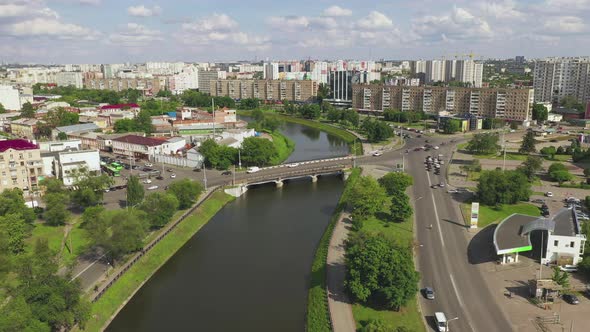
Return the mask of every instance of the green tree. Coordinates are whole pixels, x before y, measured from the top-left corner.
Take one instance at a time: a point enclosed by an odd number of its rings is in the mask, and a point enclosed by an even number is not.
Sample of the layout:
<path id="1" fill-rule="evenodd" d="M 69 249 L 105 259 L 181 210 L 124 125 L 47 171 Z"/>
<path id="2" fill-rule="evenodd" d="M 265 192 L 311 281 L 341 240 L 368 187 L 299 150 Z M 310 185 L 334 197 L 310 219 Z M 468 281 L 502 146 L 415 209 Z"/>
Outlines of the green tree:
<path id="1" fill-rule="evenodd" d="M 442 126 L 443 132 L 447 134 L 453 134 L 461 130 L 461 124 L 459 120 L 455 119 L 450 119 L 446 121 L 445 121 Z"/>
<path id="2" fill-rule="evenodd" d="M 6 113 L 6 109 L 5 108 L 2 104 L 1 102 L 0 104 L 0 114 L 5 113 Z"/>
<path id="3" fill-rule="evenodd" d="M 20 216 L 25 222 L 29 224 L 33 222 L 36 218 L 34 211 L 26 206 L 23 196 L 23 192 L 18 188 L 14 188 L 12 189 L 6 189 L 0 193 L 0 216 L 4 216 L 10 214 L 15 214 Z"/>
<path id="4" fill-rule="evenodd" d="M 398 310 L 414 297 L 418 289 L 419 274 L 415 271 L 411 248 L 397 246 L 382 235 L 370 235 L 363 233 L 358 233 L 350 239 L 346 252 L 347 277 L 345 283 L 354 300 L 379 306 L 394 310 Z"/>
<path id="5" fill-rule="evenodd" d="M 351 124 L 354 127 L 358 127 L 358 126 L 360 122 L 360 118 L 359 114 L 356 110 L 352 109 L 347 109 L 342 112 L 342 120 L 347 122 Z"/>
<path id="6" fill-rule="evenodd" d="M 527 201 L 532 193 L 531 186 L 526 176 L 521 171 L 504 171 L 496 169 L 497 170 L 482 171 L 477 187 L 477 194 L 480 202 L 485 205 L 494 206 L 500 204 L 513 204 L 522 201 Z"/>
<path id="7" fill-rule="evenodd" d="M 519 150 L 519 153 L 523 154 L 527 154 L 535 152 L 536 150 L 535 146 L 536 142 L 535 140 L 533 131 L 528 130 L 525 135 L 522 142 L 521 146 Z"/>
<path id="8" fill-rule="evenodd" d="M 590 181 L 590 168 L 585 168 L 583 172 L 583 173 L 586 178 L 587 183 L 589 183 Z"/>
<path id="9" fill-rule="evenodd" d="M 360 127 L 366 134 L 367 138 L 369 142 L 379 142 L 387 139 L 393 136 L 393 131 L 389 125 L 385 122 L 367 118 Z"/>
<path id="10" fill-rule="evenodd" d="M 174 195 L 178 200 L 179 205 L 178 209 L 184 209 L 188 208 L 196 201 L 198 197 L 203 191 L 203 187 L 199 182 L 188 179 L 183 179 L 172 182 L 169 186 L 168 192 Z"/>
<path id="11" fill-rule="evenodd" d="M 21 110 L 21 117 L 28 118 L 35 118 L 36 112 L 30 102 L 27 102 L 23 104 Z"/>
<path id="12" fill-rule="evenodd" d="M 24 251 L 25 241 L 28 234 L 26 224 L 25 222 L 19 214 L 10 214 L 0 217 L 0 232 L 3 232 L 7 237 L 7 249 L 13 254 L 18 254 Z"/>
<path id="13" fill-rule="evenodd" d="M 559 184 L 560 185 L 564 183 L 565 182 L 570 181 L 573 179 L 573 175 L 567 171 L 553 171 L 555 172 L 551 172 L 550 175 L 551 179 L 558 182 Z"/>
<path id="14" fill-rule="evenodd" d="M 328 85 L 323 83 L 318 84 L 317 98 L 320 103 L 330 95 L 330 89 Z"/>
<path id="15" fill-rule="evenodd" d="M 137 116 L 134 120 L 135 120 L 137 124 L 137 128 L 149 135 L 150 134 L 154 131 L 154 127 L 152 124 L 152 122 L 149 111 L 145 111 L 143 110 L 139 112 Z"/>
<path id="16" fill-rule="evenodd" d="M 106 248 L 113 259 L 117 259 L 126 254 L 134 252 L 141 249 L 143 246 L 143 241 L 147 233 L 149 226 L 145 212 L 135 209 L 131 209 L 127 210 L 116 210 L 111 214 L 110 227 L 111 234 L 106 243 Z"/>
<path id="17" fill-rule="evenodd" d="M 517 130 L 518 128 L 518 122 L 514 121 L 510 122 L 510 129 L 513 130 Z"/>
<path id="18" fill-rule="evenodd" d="M 51 327 L 46 322 L 42 322 L 35 317 L 33 315 L 31 308 L 22 296 L 17 296 L 17 297 L 7 302 L 6 306 L 0 307 L 0 325 L 1 331 L 12 332 L 20 331 L 41 332 L 51 332 Z"/>
<path id="19" fill-rule="evenodd" d="M 114 125 L 114 131 L 117 133 L 124 133 L 129 132 L 138 131 L 138 129 L 136 123 L 133 119 L 122 119 L 117 121 L 116 121 Z"/>
<path id="20" fill-rule="evenodd" d="M 68 197 L 66 194 L 58 193 L 46 193 L 43 198 L 46 204 L 46 208 L 43 214 L 43 218 L 45 219 L 47 224 L 52 226 L 63 225 L 69 220 L 70 214 L 67 208 Z"/>
<path id="21" fill-rule="evenodd" d="M 358 221 L 364 220 L 372 216 L 377 212 L 381 210 L 386 200 L 386 193 L 384 188 L 380 186 L 376 180 L 368 176 L 364 176 L 359 178 L 346 194 L 344 200 L 349 206 L 352 211 L 353 220 Z"/>
<path id="22" fill-rule="evenodd" d="M 390 172 L 385 175 L 378 180 L 379 184 L 385 189 L 388 195 L 395 195 L 399 193 L 404 193 L 407 187 L 413 185 L 413 180 L 412 176 L 406 173 L 400 172 Z"/>
<path id="23" fill-rule="evenodd" d="M 96 205 L 103 201 L 104 193 L 104 189 L 109 188 L 113 183 L 113 179 L 106 174 L 96 175 L 91 174 L 86 168 L 82 168 L 71 174 L 75 177 L 74 186 L 78 188 L 71 193 L 71 201 L 76 205 L 82 207 L 87 207 Z"/>
<path id="24" fill-rule="evenodd" d="M 533 120 L 537 120 L 539 122 L 543 122 L 547 120 L 548 118 L 548 112 L 547 108 L 543 105 L 538 103 L 534 103 L 533 105 L 532 114 L 532 118 Z"/>
<path id="25" fill-rule="evenodd" d="M 569 274 L 565 271 L 560 271 L 559 267 L 554 267 L 553 270 L 552 278 L 551 279 L 559 285 L 566 289 L 569 288 L 570 283 L 569 280 Z"/>
<path id="26" fill-rule="evenodd" d="M 409 198 L 403 191 L 394 194 L 391 199 L 390 214 L 393 221 L 398 222 L 402 222 L 407 220 L 413 213 L 412 208 L 410 204 Z"/>
<path id="27" fill-rule="evenodd" d="M 379 319 L 371 319 L 363 326 L 359 329 L 359 332 L 394 332 L 393 328 L 384 321 Z"/>
<path id="28" fill-rule="evenodd" d="M 140 182 L 138 177 L 133 175 L 128 178 L 127 185 L 127 189 L 126 187 L 127 193 L 126 198 L 128 206 L 135 206 L 140 203 L 143 199 L 145 194 L 143 185 Z"/>
<path id="29" fill-rule="evenodd" d="M 561 99 L 560 104 L 562 106 L 569 109 L 574 109 L 581 113 L 585 111 L 585 104 L 578 101 L 574 96 L 570 96 L 568 95 Z"/>
<path id="30" fill-rule="evenodd" d="M 468 143 L 466 147 L 467 151 L 473 154 L 493 154 L 498 152 L 501 147 L 498 144 L 499 138 L 498 134 L 494 133 L 485 133 L 481 134 L 475 134 L 472 138 Z"/>
<path id="31" fill-rule="evenodd" d="M 550 159 L 554 159 L 556 152 L 557 154 L 557 149 L 553 146 L 549 146 L 547 147 L 543 147 L 540 151 L 540 153 L 544 156 L 548 157 Z"/>
<path id="32" fill-rule="evenodd" d="M 246 165 L 255 165 L 259 166 L 268 165 L 273 157 L 277 155 L 277 151 L 275 146 L 270 140 L 262 138 L 253 137 L 249 137 L 244 139 L 241 147 L 241 161 Z"/>
<path id="33" fill-rule="evenodd" d="M 57 139 L 60 140 L 67 140 L 68 138 L 67 134 L 63 132 L 59 132 L 57 136 Z"/>
<path id="34" fill-rule="evenodd" d="M 178 208 L 179 204 L 178 200 L 175 195 L 157 192 L 147 196 L 142 204 L 141 203 L 140 209 L 145 211 L 149 222 L 152 227 L 157 228 L 165 226 L 171 219 Z"/>
<path id="35" fill-rule="evenodd" d="M 329 121 L 333 122 L 337 122 L 341 120 L 342 116 L 342 111 L 339 110 L 335 108 L 333 108 L 328 111 L 326 116 Z"/>
<path id="36" fill-rule="evenodd" d="M 542 163 L 543 161 L 541 157 L 529 155 L 527 158 L 517 169 L 525 175 L 529 181 L 533 181 L 535 177 L 535 174 L 541 170 L 542 168 Z"/>
<path id="37" fill-rule="evenodd" d="M 240 101 L 240 108 L 243 109 L 248 110 L 255 109 L 259 107 L 259 99 L 255 98 L 245 98 Z"/>

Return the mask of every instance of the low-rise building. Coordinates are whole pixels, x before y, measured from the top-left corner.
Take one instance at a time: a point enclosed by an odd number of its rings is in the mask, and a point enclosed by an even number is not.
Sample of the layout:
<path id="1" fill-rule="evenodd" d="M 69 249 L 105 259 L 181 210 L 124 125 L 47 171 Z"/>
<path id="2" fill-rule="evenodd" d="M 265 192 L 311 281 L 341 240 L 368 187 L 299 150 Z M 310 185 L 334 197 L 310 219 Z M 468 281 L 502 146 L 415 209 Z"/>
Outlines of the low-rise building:
<path id="1" fill-rule="evenodd" d="M 26 195 L 30 195 L 38 191 L 39 181 L 44 178 L 43 163 L 40 154 L 40 149 L 38 145 L 23 139 L 8 140 L 0 141 L 0 192 L 6 189 L 20 188 Z"/>
<path id="2" fill-rule="evenodd" d="M 128 111 L 132 112 L 136 114 L 140 111 L 140 107 L 138 104 L 134 103 L 130 103 L 126 104 L 120 104 L 104 105 L 99 108 L 100 112 L 100 113 L 105 114 L 115 113 L 124 111 Z"/>
<path id="3" fill-rule="evenodd" d="M 30 139 L 34 138 L 38 131 L 37 124 L 40 123 L 46 123 L 42 120 L 22 118 L 20 119 L 14 120 L 10 122 L 10 130 L 12 134 L 16 136 Z"/>
<path id="4" fill-rule="evenodd" d="M 162 154 L 162 145 L 165 141 L 157 139 L 135 135 L 126 135 L 124 136 L 112 139 L 112 145 L 113 153 L 126 156 L 132 156 L 136 158 L 140 158 L 149 159 L 156 154 Z"/>
<path id="5" fill-rule="evenodd" d="M 53 139 L 56 139 L 60 133 L 64 133 L 70 138 L 78 138 L 79 135 L 82 134 L 95 131 L 100 130 L 100 127 L 93 123 L 83 123 L 74 125 L 57 127 L 52 131 L 52 135 Z"/>
<path id="6" fill-rule="evenodd" d="M 39 145 L 41 152 L 57 152 L 69 150 L 80 150 L 82 142 L 76 139 L 76 140 L 51 141 L 40 142 Z"/>
<path id="7" fill-rule="evenodd" d="M 175 154 L 182 153 L 186 145 L 186 139 L 182 137 L 174 137 L 167 139 L 162 145 L 161 153 L 164 154 Z"/>
<path id="8" fill-rule="evenodd" d="M 58 152 L 54 164 L 54 174 L 63 181 L 64 185 L 69 186 L 73 185 L 76 180 L 76 174 L 83 168 L 87 170 L 91 174 L 100 174 L 101 170 L 99 152 L 98 150 L 82 150 L 78 151 L 66 151 Z"/>

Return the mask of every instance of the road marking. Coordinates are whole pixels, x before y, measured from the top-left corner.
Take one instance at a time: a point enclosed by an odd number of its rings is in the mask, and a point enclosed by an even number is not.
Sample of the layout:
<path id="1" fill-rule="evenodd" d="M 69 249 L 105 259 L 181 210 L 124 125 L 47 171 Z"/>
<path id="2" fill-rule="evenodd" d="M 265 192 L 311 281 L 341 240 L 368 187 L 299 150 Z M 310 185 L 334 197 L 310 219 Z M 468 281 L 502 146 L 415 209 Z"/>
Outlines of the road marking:
<path id="1" fill-rule="evenodd" d="M 101 260 L 106 254 L 103 254 L 103 255 L 90 264 L 71 279 L 71 281 L 75 280 L 77 278 L 85 272 L 97 262 Z"/>
<path id="2" fill-rule="evenodd" d="M 432 186 L 429 174 L 430 173 L 426 172 L 429 185 L 429 189 L 431 190 L 431 196 L 432 202 L 434 206 L 434 210 L 436 222 L 437 224 L 438 232 L 442 246 L 445 247 L 445 244 L 444 239 L 442 235 L 442 230 L 440 224 L 437 208 L 432 190 Z"/>
<path id="3" fill-rule="evenodd" d="M 450 277 L 453 288 L 455 292 L 460 305 L 462 306 L 460 307 L 464 307 L 464 305 L 461 297 L 456 286 L 453 275 L 451 274 L 450 273 Z"/>

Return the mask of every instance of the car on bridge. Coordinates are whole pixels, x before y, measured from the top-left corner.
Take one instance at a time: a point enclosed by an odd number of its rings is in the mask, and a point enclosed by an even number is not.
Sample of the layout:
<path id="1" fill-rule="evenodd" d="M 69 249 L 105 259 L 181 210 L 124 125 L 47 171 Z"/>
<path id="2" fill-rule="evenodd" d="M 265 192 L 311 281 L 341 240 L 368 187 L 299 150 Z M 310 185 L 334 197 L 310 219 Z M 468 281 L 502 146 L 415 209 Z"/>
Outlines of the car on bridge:
<path id="1" fill-rule="evenodd" d="M 287 167 L 291 168 L 298 167 L 299 165 L 299 163 L 290 163 L 292 164 L 288 164 Z"/>
<path id="2" fill-rule="evenodd" d="M 260 168 L 255 166 L 251 167 L 249 167 L 246 172 L 249 174 L 258 172 L 259 170 L 260 172 Z"/>
<path id="3" fill-rule="evenodd" d="M 383 152 L 379 151 L 375 151 L 371 154 L 374 156 L 379 157 L 377 156 L 382 156 L 383 154 Z"/>

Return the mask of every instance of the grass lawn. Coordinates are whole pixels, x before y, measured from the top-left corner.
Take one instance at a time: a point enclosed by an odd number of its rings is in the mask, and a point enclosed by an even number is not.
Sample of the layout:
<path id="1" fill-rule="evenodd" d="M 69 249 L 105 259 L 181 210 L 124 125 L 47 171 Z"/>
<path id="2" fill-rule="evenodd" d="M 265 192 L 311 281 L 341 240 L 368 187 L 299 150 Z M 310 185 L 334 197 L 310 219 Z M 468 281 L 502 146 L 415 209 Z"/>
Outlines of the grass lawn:
<path id="1" fill-rule="evenodd" d="M 409 331 L 419 332 L 426 331 L 422 320 L 422 316 L 417 305 L 417 299 L 415 298 L 409 301 L 406 307 L 404 307 L 398 312 L 386 310 L 378 310 L 363 306 L 359 304 L 354 304 L 352 308 L 355 319 L 359 327 L 364 325 L 368 321 L 372 319 L 378 319 L 384 321 L 393 330 L 398 327 L 402 326 L 408 328 Z"/>
<path id="2" fill-rule="evenodd" d="M 484 205 L 480 205 L 479 214 L 478 227 L 483 228 L 491 224 L 499 222 L 514 213 L 519 213 L 534 216 L 540 216 L 540 211 L 537 206 L 527 203 L 519 203 L 512 205 L 502 205 L 500 209 Z M 461 208 L 465 217 L 469 218 L 471 211 L 471 204 L 461 204 Z M 466 224 L 468 224 L 469 220 L 465 220 Z"/>
<path id="3" fill-rule="evenodd" d="M 61 256 L 61 260 L 62 264 L 67 265 L 73 264 L 76 261 L 77 257 L 83 253 L 87 250 L 90 244 L 90 239 L 88 238 L 86 229 L 80 227 L 81 225 L 81 221 L 77 221 L 71 230 L 65 246 Z"/>
<path id="4" fill-rule="evenodd" d="M 278 132 L 270 133 L 272 137 L 274 146 L 276 147 L 278 154 L 277 156 L 271 159 L 271 165 L 278 165 L 282 163 L 291 155 L 295 148 L 295 142 L 283 135 L 277 131 Z"/>
<path id="5" fill-rule="evenodd" d="M 64 226 L 50 226 L 43 223 L 38 223 L 34 225 L 31 237 L 28 238 L 26 242 L 26 251 L 32 250 L 35 243 L 38 239 L 47 239 L 49 248 L 54 252 L 58 253 L 61 248 L 61 244 L 63 240 L 64 236 Z"/>
<path id="6" fill-rule="evenodd" d="M 375 234 L 382 233 L 387 236 L 398 241 L 402 244 L 412 245 L 411 244 L 413 241 L 413 220 L 411 217 L 409 220 L 399 223 L 387 221 L 383 221 L 373 217 L 363 222 L 362 230 L 371 233 Z"/>
<path id="7" fill-rule="evenodd" d="M 103 329 L 111 316 L 116 313 L 120 306 L 141 286 L 142 282 L 146 281 L 208 221 L 226 204 L 234 198 L 220 191 L 218 191 L 205 201 L 192 215 L 188 217 L 144 256 L 123 275 L 97 302 L 92 304 L 91 315 L 86 327 L 85 331 L 98 331 Z"/>

